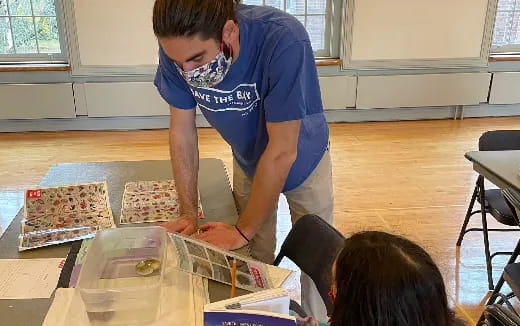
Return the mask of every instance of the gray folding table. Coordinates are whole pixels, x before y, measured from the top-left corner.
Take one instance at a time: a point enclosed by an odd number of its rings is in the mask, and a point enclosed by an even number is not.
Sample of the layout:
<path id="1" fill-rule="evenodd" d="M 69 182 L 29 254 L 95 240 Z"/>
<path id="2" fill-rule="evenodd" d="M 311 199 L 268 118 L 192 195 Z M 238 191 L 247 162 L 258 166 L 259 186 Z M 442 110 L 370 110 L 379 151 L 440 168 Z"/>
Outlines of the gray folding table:
<path id="1" fill-rule="evenodd" d="M 466 153 L 465 157 L 473 163 L 473 169 L 485 178 L 493 183 L 501 189 L 511 188 L 517 191 L 520 191 L 520 150 L 516 150 L 514 151 L 476 151 Z"/>
<path id="2" fill-rule="evenodd" d="M 111 207 L 117 224 L 119 220 L 121 204 L 125 183 L 130 181 L 159 180 L 172 179 L 172 171 L 170 161 L 132 161 L 130 162 L 69 163 L 56 165 L 51 168 L 40 183 L 41 186 L 52 186 L 85 183 L 107 180 Z M 225 166 L 221 160 L 215 159 L 201 159 L 199 173 L 199 187 L 201 203 L 206 217 L 202 222 L 211 221 L 219 221 L 234 225 L 238 218 L 237 212 Z M 41 325 L 52 302 L 52 299 L 12 300 L 0 300 L 0 308 L 1 324 L 13 326 L 24 326 Z M 22 259 L 33 258 L 59 258 L 66 257 L 70 249 L 70 244 L 57 245 L 18 253 L 18 237 L 20 232 L 23 213 L 21 209 L 9 227 L 0 239 L 0 258 L 18 258 Z M 228 286 L 210 281 L 209 288 L 210 301 L 214 301 L 226 298 L 229 293 Z"/>

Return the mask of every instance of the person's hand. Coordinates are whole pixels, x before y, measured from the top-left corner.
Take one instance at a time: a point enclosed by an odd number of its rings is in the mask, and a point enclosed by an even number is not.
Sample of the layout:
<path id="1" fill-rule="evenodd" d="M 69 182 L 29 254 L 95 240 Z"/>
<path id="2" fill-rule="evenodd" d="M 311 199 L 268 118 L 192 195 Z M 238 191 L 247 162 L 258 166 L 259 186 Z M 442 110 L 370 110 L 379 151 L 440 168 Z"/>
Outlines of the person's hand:
<path id="1" fill-rule="evenodd" d="M 319 326 L 319 324 L 313 317 L 309 316 L 305 318 L 303 318 L 297 315 L 296 317 L 297 321 L 297 326 Z"/>
<path id="2" fill-rule="evenodd" d="M 176 232 L 180 233 L 184 235 L 191 235 L 197 231 L 197 217 L 185 214 L 182 214 L 178 219 L 161 224 L 160 226 L 165 228 L 169 232 Z"/>
<path id="3" fill-rule="evenodd" d="M 202 233 L 195 236 L 195 238 L 209 243 L 223 249 L 228 250 L 233 250 L 238 249 L 244 246 L 248 243 L 240 234 L 234 226 L 219 222 L 208 222 L 199 227 Z"/>

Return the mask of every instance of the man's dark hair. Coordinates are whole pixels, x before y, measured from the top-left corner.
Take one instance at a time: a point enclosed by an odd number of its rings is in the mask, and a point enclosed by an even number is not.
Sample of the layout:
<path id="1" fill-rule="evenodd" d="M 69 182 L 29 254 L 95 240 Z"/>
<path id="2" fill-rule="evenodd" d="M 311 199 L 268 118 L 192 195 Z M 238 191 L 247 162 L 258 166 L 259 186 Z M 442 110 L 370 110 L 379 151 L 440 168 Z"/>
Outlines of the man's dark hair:
<path id="1" fill-rule="evenodd" d="M 382 232 L 373 231 L 358 233 L 347 239 L 344 247 L 337 259 L 334 273 L 337 289 L 336 300 L 330 322 L 330 326 L 445 326 L 464 325 L 449 307 L 443 278 L 438 268 L 428 253 L 418 245 L 404 238 Z"/>
<path id="2" fill-rule="evenodd" d="M 240 0 L 156 0 L 154 5 L 153 14 L 153 24 L 154 32 L 157 37 L 189 37 L 197 35 L 203 40 L 214 39 L 221 42 L 223 27 L 228 20 L 232 20 L 236 21 L 236 14 L 235 9 Z"/>

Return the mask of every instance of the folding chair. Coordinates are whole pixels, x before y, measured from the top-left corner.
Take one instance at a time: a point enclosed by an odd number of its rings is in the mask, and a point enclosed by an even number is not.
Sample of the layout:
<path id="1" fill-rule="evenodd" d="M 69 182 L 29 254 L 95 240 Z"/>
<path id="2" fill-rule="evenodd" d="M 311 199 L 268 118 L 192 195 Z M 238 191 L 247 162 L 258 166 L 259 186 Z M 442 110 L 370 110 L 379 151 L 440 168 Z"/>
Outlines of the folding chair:
<path id="1" fill-rule="evenodd" d="M 509 306 L 505 306 L 497 304 L 492 304 L 494 305 L 487 306 L 485 311 L 483 320 L 478 323 L 479 326 L 520 326 L 520 319 L 516 313 Z"/>
<path id="2" fill-rule="evenodd" d="M 519 240 L 494 290 L 488 301 L 486 310 L 482 315 L 479 321 L 478 325 L 520 325 L 520 324 L 509 323 L 512 319 L 515 323 L 516 320 L 520 321 L 518 314 L 510 303 L 509 300 L 514 297 L 520 298 L 520 263 L 515 263 L 520 253 L 520 240 Z M 502 191 L 505 199 L 511 210 L 515 220 L 520 224 L 519 218 L 520 208 L 520 193 L 511 189 L 506 189 Z M 488 320 L 489 315 L 496 317 L 501 317 L 503 324 L 485 324 L 484 322 Z M 502 294 L 501 292 L 504 282 L 508 284 L 512 291 L 512 292 L 506 295 Z M 497 306 L 502 306 L 504 303 L 506 307 L 502 308 L 497 308 Z M 517 319 L 511 317 L 510 314 L 514 314 Z M 494 304 L 498 298 L 499 299 L 498 304 Z"/>
<path id="3" fill-rule="evenodd" d="M 457 246 L 461 246 L 462 241 L 466 233 L 474 231 L 480 231 L 483 233 L 486 264 L 488 279 L 488 286 L 490 290 L 494 289 L 492 271 L 492 259 L 498 255 L 510 255 L 512 252 L 500 252 L 490 253 L 489 242 L 489 231 L 509 232 L 514 231 L 520 231 L 520 229 L 492 228 L 487 228 L 487 213 L 491 214 L 499 223 L 509 226 L 519 226 L 513 215 L 513 214 L 500 189 L 485 189 L 484 180 L 484 176 L 479 176 L 476 182 L 476 184 L 457 242 Z M 479 151 L 520 150 L 520 130 L 499 130 L 497 131 L 489 131 L 483 134 L 479 140 Z M 468 224 L 472 216 L 481 213 L 482 224 L 482 228 L 473 228 L 467 229 Z M 480 203 L 480 209 L 473 211 L 476 200 Z"/>
<path id="4" fill-rule="evenodd" d="M 302 217 L 295 223 L 281 247 L 281 249 L 274 262 L 274 265 L 279 265 L 284 256 L 291 260 L 305 273 L 314 281 L 319 293 L 325 304 L 329 316 L 332 312 L 333 306 L 329 300 L 328 293 L 332 284 L 331 275 L 331 269 L 334 262 L 339 251 L 344 245 L 345 238 L 332 226 L 319 217 L 314 215 L 307 215 Z"/>

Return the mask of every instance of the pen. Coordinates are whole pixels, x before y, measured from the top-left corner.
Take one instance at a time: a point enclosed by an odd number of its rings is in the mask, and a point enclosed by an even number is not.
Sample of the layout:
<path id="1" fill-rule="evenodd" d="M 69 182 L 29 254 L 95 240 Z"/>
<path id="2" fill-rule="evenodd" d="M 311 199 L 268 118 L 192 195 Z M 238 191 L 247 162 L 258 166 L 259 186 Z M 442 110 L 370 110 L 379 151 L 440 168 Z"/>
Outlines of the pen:
<path id="1" fill-rule="evenodd" d="M 231 291 L 231 298 L 235 297 L 236 295 L 236 282 L 237 264 L 236 259 L 233 259 L 232 265 L 231 276 L 232 280 Z"/>

